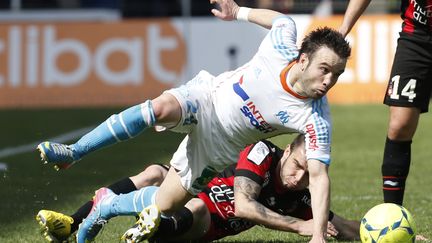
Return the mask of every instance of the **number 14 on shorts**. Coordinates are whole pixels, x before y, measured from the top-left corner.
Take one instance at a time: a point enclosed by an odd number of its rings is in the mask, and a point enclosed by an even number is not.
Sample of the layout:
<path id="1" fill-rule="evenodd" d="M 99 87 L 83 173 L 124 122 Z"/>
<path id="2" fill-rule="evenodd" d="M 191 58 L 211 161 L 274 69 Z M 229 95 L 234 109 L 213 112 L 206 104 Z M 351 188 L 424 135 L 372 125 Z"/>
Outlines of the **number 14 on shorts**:
<path id="1" fill-rule="evenodd" d="M 400 79 L 400 75 L 397 75 L 392 77 L 390 86 L 389 84 L 388 94 L 392 100 L 393 99 L 399 100 L 401 95 L 407 97 L 409 102 L 413 102 L 413 100 L 416 96 L 415 90 L 416 86 L 416 79 L 410 79 L 406 85 L 403 88 L 400 93 L 400 95 L 398 92 Z"/>

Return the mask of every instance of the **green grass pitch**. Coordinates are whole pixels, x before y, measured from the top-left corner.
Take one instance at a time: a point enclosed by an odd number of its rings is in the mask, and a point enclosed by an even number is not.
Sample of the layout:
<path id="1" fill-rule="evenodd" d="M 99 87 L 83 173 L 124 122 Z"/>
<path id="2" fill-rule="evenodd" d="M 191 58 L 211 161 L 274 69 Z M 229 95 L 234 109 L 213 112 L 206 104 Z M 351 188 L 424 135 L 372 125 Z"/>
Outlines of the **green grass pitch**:
<path id="1" fill-rule="evenodd" d="M 167 132 L 157 135 L 150 130 L 145 133 L 130 141 L 93 153 L 68 170 L 57 172 L 50 167 L 41 164 L 36 151 L 25 152 L 0 158 L 0 163 L 6 163 L 9 169 L 0 172 L 0 242 L 44 242 L 34 217 L 39 209 L 50 209 L 67 213 L 71 213 L 84 202 L 91 198 L 95 190 L 127 176 L 134 175 L 142 170 L 147 163 L 167 163 L 183 135 Z M 337 106 L 332 106 L 333 126 L 332 163 L 330 167 L 330 173 L 332 185 L 332 210 L 344 217 L 352 219 L 360 219 L 368 209 L 382 201 L 380 169 L 388 119 L 388 108 L 382 105 Z M 123 109 L 105 109 L 0 110 L 0 126 L 1 132 L 0 151 L 44 140 L 83 127 L 96 125 L 113 113 Z M 412 152 L 412 164 L 406 190 L 404 206 L 410 210 L 416 220 L 418 233 L 432 239 L 432 222 L 431 218 L 432 184 L 432 128 L 432 115 L 428 113 L 421 116 L 420 124 L 413 143 Z M 309 238 L 296 236 L 295 234 L 272 231 L 260 227 L 256 227 L 237 236 L 227 238 L 222 242 L 307 242 Z M 97 238 L 96 242 L 116 242 L 126 229 L 135 221 L 132 217 L 114 218 Z M 283 146 L 290 141 L 291 136 L 282 136 L 271 139 L 277 144 Z"/>

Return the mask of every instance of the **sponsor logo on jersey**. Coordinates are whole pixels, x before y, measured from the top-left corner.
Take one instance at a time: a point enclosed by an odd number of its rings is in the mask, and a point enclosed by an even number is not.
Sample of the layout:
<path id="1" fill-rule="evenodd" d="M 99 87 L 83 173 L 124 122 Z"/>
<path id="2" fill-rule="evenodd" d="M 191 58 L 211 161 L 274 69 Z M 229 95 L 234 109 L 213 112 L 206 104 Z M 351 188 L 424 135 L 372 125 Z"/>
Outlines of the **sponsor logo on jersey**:
<path id="1" fill-rule="evenodd" d="M 225 184 L 221 184 L 219 185 L 214 185 L 210 188 L 211 192 L 211 193 L 208 194 L 213 203 L 219 203 L 228 202 L 232 204 L 233 204 L 234 200 L 234 193 L 233 188 Z"/>
<path id="2" fill-rule="evenodd" d="M 430 15 L 432 11 L 432 5 L 427 5 L 425 4 L 423 8 L 422 4 L 414 0 L 411 0 L 410 3 L 412 11 L 412 17 L 420 23 L 424 25 L 428 25 L 428 18 L 430 18 Z M 431 25 L 430 22 L 429 25 Z"/>
<path id="3" fill-rule="evenodd" d="M 242 98 L 243 101 L 245 101 L 249 99 L 249 97 L 245 91 L 241 88 L 240 83 L 242 82 L 243 78 L 244 77 L 242 77 L 239 82 L 233 84 L 233 88 L 236 94 L 241 98 Z"/>
<path id="4" fill-rule="evenodd" d="M 302 202 L 309 206 L 311 206 L 311 198 L 310 198 L 306 195 L 305 194 L 301 200 Z"/>
<path id="5" fill-rule="evenodd" d="M 233 187 L 229 186 L 225 184 L 217 184 L 210 187 L 210 191 L 212 191 L 208 193 L 208 196 L 212 202 L 215 206 L 215 209 L 219 211 L 219 215 L 224 218 L 228 218 L 235 217 L 234 198 L 234 194 Z"/>
<path id="6" fill-rule="evenodd" d="M 319 148 L 317 144 L 317 138 L 316 131 L 313 124 L 307 124 L 306 127 L 306 132 L 309 136 L 309 146 L 308 148 L 314 151 Z"/>
<path id="7" fill-rule="evenodd" d="M 240 85 L 243 81 L 243 75 L 238 83 L 233 84 L 233 89 L 236 94 L 246 103 L 240 110 L 246 118 L 248 118 L 250 122 L 250 124 L 260 131 L 264 133 L 272 132 L 276 130 L 276 128 L 274 128 L 266 121 L 257 108 L 253 101 L 250 101 L 250 97 L 249 96 Z"/>
<path id="8" fill-rule="evenodd" d="M 260 131 L 266 133 L 275 131 L 276 129 L 274 128 L 268 123 L 265 120 L 258 109 L 257 110 L 255 105 L 252 101 L 250 102 L 249 102 L 244 106 L 240 109 L 244 115 L 244 116 L 248 118 L 250 122 L 250 124 Z"/>

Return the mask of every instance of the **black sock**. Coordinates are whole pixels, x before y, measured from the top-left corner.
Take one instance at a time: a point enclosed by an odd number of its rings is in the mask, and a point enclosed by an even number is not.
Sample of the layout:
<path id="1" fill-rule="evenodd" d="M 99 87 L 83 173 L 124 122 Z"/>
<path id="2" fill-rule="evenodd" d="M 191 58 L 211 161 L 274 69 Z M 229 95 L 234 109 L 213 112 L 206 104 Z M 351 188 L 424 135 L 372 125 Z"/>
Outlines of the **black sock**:
<path id="1" fill-rule="evenodd" d="M 82 221 L 84 219 L 85 219 L 90 212 L 93 205 L 93 201 L 89 201 L 84 204 L 72 215 L 70 216 L 72 217 L 74 221 L 72 225 L 71 226 L 71 233 L 76 231 L 77 230 L 79 225 Z"/>
<path id="2" fill-rule="evenodd" d="M 409 172 L 411 157 L 411 141 L 397 141 L 391 140 L 387 138 L 385 146 L 383 162 L 382 167 L 383 191 L 384 197 L 384 202 L 389 203 L 393 203 L 401 205 L 403 204 L 403 200 L 405 187 L 405 183 Z"/>
<path id="3" fill-rule="evenodd" d="M 161 219 L 157 232 L 154 234 L 153 238 L 163 238 L 164 235 L 174 236 L 178 236 L 183 234 L 187 232 L 191 227 L 193 223 L 193 214 L 188 208 L 184 207 L 179 211 L 177 212 L 172 216 L 170 217 L 166 217 L 162 216 Z"/>
<path id="4" fill-rule="evenodd" d="M 75 232 L 78 228 L 79 224 L 81 223 L 83 219 L 85 219 L 90 212 L 93 205 L 93 201 L 88 201 L 83 205 L 72 215 L 71 216 L 74 220 L 73 224 L 71 226 L 71 232 Z M 124 178 L 108 186 L 108 188 L 114 192 L 115 194 L 119 194 L 121 193 L 125 194 L 138 189 L 136 187 L 134 184 L 131 180 L 130 178 Z"/>
<path id="5" fill-rule="evenodd" d="M 124 178 L 119 181 L 112 184 L 107 187 L 114 192 L 116 194 L 124 194 L 137 190 L 136 186 L 134 184 L 130 178 Z"/>

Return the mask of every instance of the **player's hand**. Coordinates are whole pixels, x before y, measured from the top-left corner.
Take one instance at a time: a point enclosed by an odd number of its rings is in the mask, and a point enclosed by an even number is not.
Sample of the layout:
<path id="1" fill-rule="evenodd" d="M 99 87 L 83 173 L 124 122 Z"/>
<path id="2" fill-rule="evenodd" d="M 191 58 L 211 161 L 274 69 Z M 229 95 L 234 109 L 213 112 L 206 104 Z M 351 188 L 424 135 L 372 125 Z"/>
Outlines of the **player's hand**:
<path id="1" fill-rule="evenodd" d="M 327 225 L 327 237 L 337 237 L 339 233 L 334 225 L 335 224 L 333 224 L 329 221 Z"/>
<path id="2" fill-rule="evenodd" d="M 309 219 L 311 220 L 303 221 L 299 221 L 298 224 L 299 222 L 298 232 L 296 232 L 300 235 L 305 236 L 312 236 L 313 232 L 313 219 Z"/>
<path id="3" fill-rule="evenodd" d="M 218 5 L 220 9 L 212 9 L 211 11 L 214 15 L 215 16 L 223 20 L 227 21 L 231 21 L 236 19 L 237 13 L 239 9 L 239 6 L 232 0 L 210 0 L 211 5 L 212 4 L 216 4 Z"/>
<path id="4" fill-rule="evenodd" d="M 427 241 L 430 240 L 422 235 L 416 235 L 415 240 L 418 241 Z"/>
<path id="5" fill-rule="evenodd" d="M 300 220 L 299 229 L 297 233 L 304 236 L 312 236 L 313 234 L 313 219 L 305 221 L 301 221 Z M 328 222 L 327 229 L 327 237 L 335 237 L 337 236 L 339 232 L 336 229 L 334 225 L 330 222 Z"/>

